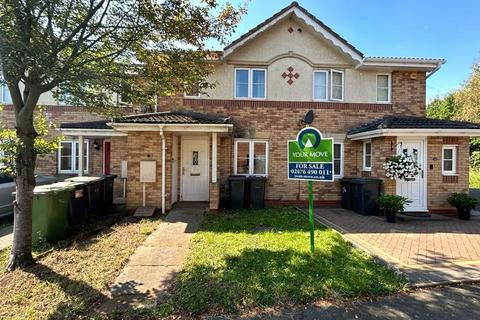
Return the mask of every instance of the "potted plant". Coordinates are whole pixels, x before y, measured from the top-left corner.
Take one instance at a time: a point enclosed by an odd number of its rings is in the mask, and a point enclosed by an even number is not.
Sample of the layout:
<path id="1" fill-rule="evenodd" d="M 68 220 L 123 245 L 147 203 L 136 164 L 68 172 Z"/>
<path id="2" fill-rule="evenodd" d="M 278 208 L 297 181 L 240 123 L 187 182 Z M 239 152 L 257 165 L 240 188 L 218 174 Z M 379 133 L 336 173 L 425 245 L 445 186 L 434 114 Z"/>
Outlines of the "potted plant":
<path id="1" fill-rule="evenodd" d="M 457 211 L 459 219 L 464 220 L 470 220 L 470 215 L 471 209 L 472 209 L 476 206 L 477 202 L 477 200 L 464 193 L 454 193 L 449 196 L 447 200 L 449 204 L 457 209 Z"/>
<path id="2" fill-rule="evenodd" d="M 396 195 L 387 195 L 383 194 L 378 197 L 377 201 L 380 211 L 384 213 L 386 217 L 387 222 L 392 223 L 396 223 L 396 214 L 403 211 L 406 204 L 410 203 L 411 201 L 404 197 Z"/>

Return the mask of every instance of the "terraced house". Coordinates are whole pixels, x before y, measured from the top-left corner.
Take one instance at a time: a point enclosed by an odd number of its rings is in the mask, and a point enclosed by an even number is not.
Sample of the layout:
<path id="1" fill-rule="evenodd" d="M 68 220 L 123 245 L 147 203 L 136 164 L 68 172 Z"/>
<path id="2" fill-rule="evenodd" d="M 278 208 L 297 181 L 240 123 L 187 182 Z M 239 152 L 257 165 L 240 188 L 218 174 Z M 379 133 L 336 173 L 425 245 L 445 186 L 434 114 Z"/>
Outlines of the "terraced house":
<path id="1" fill-rule="evenodd" d="M 480 126 L 468 123 L 434 120 L 425 118 L 427 79 L 445 63 L 443 59 L 368 57 L 299 5 L 294 2 L 234 41 L 218 54 L 210 80 L 217 84 L 214 89 L 159 99 L 157 112 L 132 115 L 113 120 L 91 119 L 72 116 L 62 118 L 61 132 L 67 137 L 57 155 L 39 162 L 38 172 L 59 174 L 92 174 L 115 173 L 123 178 L 116 181 L 118 196 L 124 193 L 129 209 L 145 205 L 169 210 L 174 203 L 181 201 L 208 201 L 211 210 L 218 209 L 222 199 L 228 199 L 228 177 L 233 174 L 267 176 L 266 201 L 271 204 L 297 204 L 306 200 L 305 182 L 287 180 L 287 140 L 292 139 L 303 125 L 300 121 L 309 109 L 315 112 L 314 126 L 326 136 L 334 138 L 334 165 L 335 183 L 315 183 L 315 205 L 339 205 L 341 196 L 339 179 L 347 176 L 383 178 L 385 192 L 406 196 L 412 201 L 406 210 L 446 212 L 451 210 L 445 199 L 451 192 L 468 192 L 469 138 L 480 135 Z M 407 182 L 386 179 L 383 164 L 391 156 L 400 152 L 415 153 L 421 170 L 417 177 Z"/>

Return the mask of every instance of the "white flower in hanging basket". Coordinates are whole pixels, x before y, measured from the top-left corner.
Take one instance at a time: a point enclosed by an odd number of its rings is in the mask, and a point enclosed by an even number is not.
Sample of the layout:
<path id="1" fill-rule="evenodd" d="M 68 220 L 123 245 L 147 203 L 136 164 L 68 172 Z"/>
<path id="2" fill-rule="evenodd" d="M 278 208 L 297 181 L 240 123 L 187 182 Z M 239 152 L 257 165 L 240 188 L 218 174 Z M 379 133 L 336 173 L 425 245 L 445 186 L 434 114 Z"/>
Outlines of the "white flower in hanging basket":
<path id="1" fill-rule="evenodd" d="M 415 178 L 420 172 L 419 165 L 416 159 L 415 155 L 410 155 L 402 154 L 398 155 L 392 156 L 389 160 L 384 163 L 383 167 L 385 170 L 385 176 L 393 180 L 398 179 L 405 181 L 409 181 Z"/>

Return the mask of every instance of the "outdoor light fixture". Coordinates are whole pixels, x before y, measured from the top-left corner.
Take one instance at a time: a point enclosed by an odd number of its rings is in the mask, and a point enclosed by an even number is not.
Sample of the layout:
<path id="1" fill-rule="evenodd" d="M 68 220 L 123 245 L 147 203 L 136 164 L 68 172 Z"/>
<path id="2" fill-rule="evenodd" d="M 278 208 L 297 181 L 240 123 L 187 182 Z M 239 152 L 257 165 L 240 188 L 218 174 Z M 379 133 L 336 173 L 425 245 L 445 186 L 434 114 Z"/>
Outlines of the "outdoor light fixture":
<path id="1" fill-rule="evenodd" d="M 95 149 L 96 150 L 100 150 L 100 146 L 99 143 L 95 141 L 93 145 L 93 146 Z"/>

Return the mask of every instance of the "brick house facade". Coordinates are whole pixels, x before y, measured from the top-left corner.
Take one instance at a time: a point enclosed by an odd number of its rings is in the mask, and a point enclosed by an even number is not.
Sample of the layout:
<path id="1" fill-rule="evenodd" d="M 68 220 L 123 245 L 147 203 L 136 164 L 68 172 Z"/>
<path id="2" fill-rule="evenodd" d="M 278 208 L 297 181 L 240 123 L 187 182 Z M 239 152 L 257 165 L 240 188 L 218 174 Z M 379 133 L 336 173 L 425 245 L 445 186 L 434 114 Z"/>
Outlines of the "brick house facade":
<path id="1" fill-rule="evenodd" d="M 369 177 L 382 179 L 384 193 L 405 195 L 416 203 L 407 210 L 445 212 L 453 209 L 445 202 L 449 193 L 468 191 L 468 173 L 469 137 L 480 135 L 480 126 L 466 123 L 425 119 L 426 80 L 445 63 L 440 59 L 390 58 L 367 57 L 302 7 L 294 2 L 227 46 L 217 60 L 211 62 L 213 71 L 209 79 L 217 86 L 195 96 L 179 95 L 159 98 L 156 113 L 127 116 L 108 121 L 74 107 L 52 107 L 49 111 L 54 122 L 63 123 L 61 130 L 65 136 L 89 141 L 89 174 L 104 174 L 107 165 L 111 174 L 122 175 L 122 160 L 127 166 L 123 178 L 116 181 L 116 196 L 126 196 L 127 206 L 132 209 L 145 205 L 169 210 L 177 201 L 208 201 L 210 210 L 217 210 L 222 203 L 229 203 L 228 177 L 233 174 L 267 176 L 265 200 L 270 204 L 304 204 L 306 199 L 306 182 L 287 180 L 287 141 L 293 139 L 303 126 L 301 120 L 310 109 L 314 111 L 315 119 L 312 125 L 320 130 L 324 136 L 333 138 L 335 145 L 335 181 L 331 183 L 314 183 L 315 205 L 338 206 L 341 198 L 340 181 L 341 177 Z M 413 181 L 405 182 L 386 179 L 383 164 L 390 156 L 413 149 L 418 153 L 422 172 Z M 38 173 L 59 174 L 59 153 L 38 161 Z M 111 151 L 107 158 L 104 151 L 103 141 L 109 142 Z M 155 161 L 153 169 L 145 169 L 143 163 Z M 146 172 L 154 178 L 154 182 L 144 182 Z M 7 108 L 2 117 L 12 118 Z M 106 158 L 110 159 L 109 166 L 104 163 Z"/>

